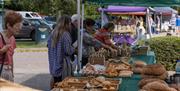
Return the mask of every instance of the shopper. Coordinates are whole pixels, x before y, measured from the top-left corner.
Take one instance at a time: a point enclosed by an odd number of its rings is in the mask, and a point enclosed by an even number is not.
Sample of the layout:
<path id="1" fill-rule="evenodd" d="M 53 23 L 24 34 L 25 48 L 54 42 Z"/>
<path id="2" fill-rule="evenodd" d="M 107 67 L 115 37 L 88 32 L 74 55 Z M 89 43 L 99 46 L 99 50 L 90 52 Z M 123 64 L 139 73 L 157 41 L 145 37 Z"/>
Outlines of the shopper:
<path id="1" fill-rule="evenodd" d="M 115 46 L 111 40 L 111 32 L 114 30 L 115 26 L 113 23 L 108 23 L 104 25 L 103 28 L 96 32 L 95 37 L 96 39 L 107 45 L 108 45 L 113 48 L 116 49 L 119 47 Z"/>
<path id="2" fill-rule="evenodd" d="M 73 44 L 77 41 L 78 35 L 78 20 L 79 18 L 78 14 L 74 14 L 73 16 L 72 14 L 71 21 L 71 27 L 72 27 L 70 32 L 72 40 L 72 44 Z"/>
<path id="3" fill-rule="evenodd" d="M 83 48 L 82 52 L 83 50 L 82 56 L 83 54 L 82 59 L 82 67 L 86 65 L 88 62 L 88 58 L 91 54 L 95 52 L 95 49 L 105 48 L 114 52 L 115 50 L 109 46 L 104 44 L 98 40 L 94 37 L 95 33 L 95 27 L 94 29 L 95 21 L 93 19 L 89 18 L 88 17 L 85 21 L 84 19 L 84 25 L 83 40 Z"/>
<path id="4" fill-rule="evenodd" d="M 61 82 L 65 77 L 72 76 L 73 72 L 72 69 L 72 65 L 71 56 L 72 56 L 74 52 L 74 48 L 72 46 L 72 41 L 70 33 L 71 27 L 71 18 L 68 16 L 64 15 L 58 19 L 57 24 L 55 28 L 50 35 L 49 39 L 48 40 L 48 50 L 49 64 L 50 74 L 52 75 L 54 82 L 54 83 Z"/>
<path id="5" fill-rule="evenodd" d="M 16 44 L 14 36 L 16 34 L 19 32 L 22 26 L 22 16 L 14 11 L 7 11 L 4 18 L 5 26 L 4 30 L 1 32 L 0 33 L 0 76 L 5 79 L 10 81 L 14 81 L 13 68 L 13 59 L 14 49 L 16 48 Z"/>

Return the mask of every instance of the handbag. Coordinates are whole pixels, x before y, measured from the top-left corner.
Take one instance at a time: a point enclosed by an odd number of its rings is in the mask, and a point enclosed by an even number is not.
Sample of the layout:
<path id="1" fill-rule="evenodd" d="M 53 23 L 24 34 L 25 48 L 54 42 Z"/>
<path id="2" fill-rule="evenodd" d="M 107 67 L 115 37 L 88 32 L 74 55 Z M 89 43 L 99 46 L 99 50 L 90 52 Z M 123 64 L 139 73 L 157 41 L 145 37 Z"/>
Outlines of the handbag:
<path id="1" fill-rule="evenodd" d="M 0 69 L 0 76 L 1 76 L 3 68 L 5 61 L 5 57 L 6 53 L 1 54 L 3 55 L 3 56 L 2 60 L 3 58 L 2 63 Z M 6 43 L 1 33 L 0 34 L 0 35 L 2 39 L 3 44 L 6 45 Z"/>

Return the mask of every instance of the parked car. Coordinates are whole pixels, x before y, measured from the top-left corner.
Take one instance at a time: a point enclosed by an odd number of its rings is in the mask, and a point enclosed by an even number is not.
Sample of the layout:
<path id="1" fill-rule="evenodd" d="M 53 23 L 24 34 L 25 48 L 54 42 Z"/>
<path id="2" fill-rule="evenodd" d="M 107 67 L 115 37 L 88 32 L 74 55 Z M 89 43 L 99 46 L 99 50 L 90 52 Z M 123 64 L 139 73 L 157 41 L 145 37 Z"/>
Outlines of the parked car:
<path id="1" fill-rule="evenodd" d="M 44 28 L 49 32 L 51 32 L 51 29 L 43 19 L 24 19 L 23 21 L 23 25 L 21 30 L 20 31 L 16 36 L 15 34 L 15 38 L 32 38 L 30 39 L 35 40 L 35 36 L 36 32 L 39 28 Z"/>
<path id="2" fill-rule="evenodd" d="M 25 11 L 16 11 L 20 14 L 21 14 L 23 18 L 28 19 L 42 19 L 42 18 L 37 12 Z"/>
<path id="3" fill-rule="evenodd" d="M 47 22 L 47 24 L 51 27 L 49 28 L 53 29 L 53 25 L 57 24 L 56 23 L 56 18 L 54 17 L 48 16 L 46 16 L 42 18 Z"/>

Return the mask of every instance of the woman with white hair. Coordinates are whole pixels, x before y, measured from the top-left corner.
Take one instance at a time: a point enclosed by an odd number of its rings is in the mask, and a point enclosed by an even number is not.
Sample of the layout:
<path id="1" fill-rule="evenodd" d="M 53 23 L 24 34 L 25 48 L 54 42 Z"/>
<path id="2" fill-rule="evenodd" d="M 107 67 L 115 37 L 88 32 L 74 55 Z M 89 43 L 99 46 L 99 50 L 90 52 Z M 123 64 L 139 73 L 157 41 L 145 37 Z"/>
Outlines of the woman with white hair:
<path id="1" fill-rule="evenodd" d="M 73 44 L 77 41 L 78 33 L 78 21 L 79 17 L 78 14 L 74 14 L 71 18 L 71 27 L 72 27 L 70 32 L 72 40 L 72 44 Z"/>

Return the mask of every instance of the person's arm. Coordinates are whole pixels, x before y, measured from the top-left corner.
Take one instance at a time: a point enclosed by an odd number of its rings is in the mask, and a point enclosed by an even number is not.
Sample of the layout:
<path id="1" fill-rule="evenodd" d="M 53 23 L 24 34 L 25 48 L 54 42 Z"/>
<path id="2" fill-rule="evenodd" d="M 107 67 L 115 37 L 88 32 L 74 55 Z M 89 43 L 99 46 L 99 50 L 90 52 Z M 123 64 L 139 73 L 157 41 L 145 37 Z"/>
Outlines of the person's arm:
<path id="1" fill-rule="evenodd" d="M 87 33 L 85 31 L 83 34 L 83 43 L 90 46 L 93 46 L 95 42 L 93 41 L 93 37 Z"/>
<path id="2" fill-rule="evenodd" d="M 0 54 L 2 54 L 6 52 L 7 52 L 10 47 L 10 45 L 4 45 L 6 46 L 2 46 L 4 47 L 0 49 Z"/>
<path id="3" fill-rule="evenodd" d="M 72 42 L 71 37 L 69 33 L 67 32 L 66 31 L 63 35 L 63 39 L 64 47 L 64 51 L 66 55 L 72 55 L 74 53 L 74 49 L 72 45 L 71 46 Z"/>
<path id="4" fill-rule="evenodd" d="M 6 52 L 7 52 L 10 47 L 10 45 L 8 44 L 3 46 L 3 42 L 0 36 L 0 54 L 2 54 Z"/>
<path id="5" fill-rule="evenodd" d="M 115 49 L 119 48 L 112 43 L 112 42 L 109 34 L 108 33 L 105 37 L 104 35 L 105 44 L 106 44 L 110 46 Z"/>

